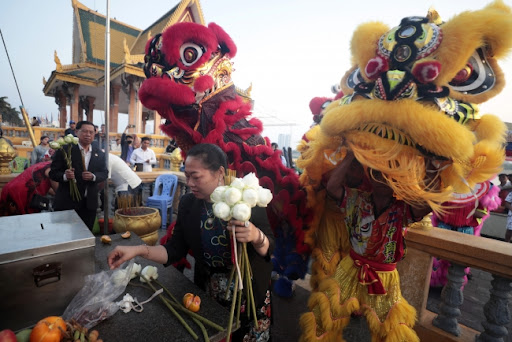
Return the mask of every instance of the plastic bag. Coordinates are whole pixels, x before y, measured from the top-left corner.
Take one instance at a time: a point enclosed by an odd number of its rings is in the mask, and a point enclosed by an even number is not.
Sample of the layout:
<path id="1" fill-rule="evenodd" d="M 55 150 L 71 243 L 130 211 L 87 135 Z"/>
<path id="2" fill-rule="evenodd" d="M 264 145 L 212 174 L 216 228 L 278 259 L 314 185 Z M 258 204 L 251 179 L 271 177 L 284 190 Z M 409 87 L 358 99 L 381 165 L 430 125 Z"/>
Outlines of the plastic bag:
<path id="1" fill-rule="evenodd" d="M 132 260 L 122 265 L 119 269 L 108 271 L 104 271 L 92 275 L 86 276 L 84 286 L 75 296 L 67 307 L 62 317 L 66 320 L 74 319 L 80 325 L 89 329 L 95 326 L 100 322 L 113 315 L 119 310 L 119 306 L 114 300 L 123 294 L 130 279 L 134 261 Z"/>

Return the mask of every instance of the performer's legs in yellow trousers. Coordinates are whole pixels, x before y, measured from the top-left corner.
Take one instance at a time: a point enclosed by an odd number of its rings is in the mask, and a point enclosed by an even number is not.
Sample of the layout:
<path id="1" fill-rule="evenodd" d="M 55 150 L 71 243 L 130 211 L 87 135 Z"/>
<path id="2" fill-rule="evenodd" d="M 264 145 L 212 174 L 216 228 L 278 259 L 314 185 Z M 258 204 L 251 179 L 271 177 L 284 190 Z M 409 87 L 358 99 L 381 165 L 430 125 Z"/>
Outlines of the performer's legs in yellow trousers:
<path id="1" fill-rule="evenodd" d="M 347 256 L 341 262 L 333 277 L 324 280 L 320 283 L 318 292 L 312 294 L 308 303 L 310 311 L 302 316 L 300 322 L 302 329 L 301 341 L 343 341 L 343 329 L 349 324 L 352 313 L 359 313 L 365 316 L 372 335 L 372 342 L 420 342 L 412 327 L 416 319 L 416 311 L 401 295 L 399 283 L 399 277 L 397 271 L 385 272 L 377 272 L 387 292 L 383 295 L 369 295 L 366 287 L 360 284 L 357 279 L 357 273 L 358 269 L 354 266 L 351 258 Z"/>

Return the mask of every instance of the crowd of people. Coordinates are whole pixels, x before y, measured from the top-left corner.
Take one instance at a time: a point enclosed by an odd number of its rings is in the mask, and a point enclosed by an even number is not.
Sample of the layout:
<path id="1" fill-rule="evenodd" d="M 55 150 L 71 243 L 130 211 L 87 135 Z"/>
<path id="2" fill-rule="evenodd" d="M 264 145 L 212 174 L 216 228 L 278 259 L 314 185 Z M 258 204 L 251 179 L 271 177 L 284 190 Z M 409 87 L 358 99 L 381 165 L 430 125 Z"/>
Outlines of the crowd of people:
<path id="1" fill-rule="evenodd" d="M 150 147 L 151 138 L 145 137 L 140 138 L 135 134 L 127 134 L 128 129 L 135 127 L 129 124 L 120 138 L 112 142 L 110 151 L 115 152 L 121 152 L 119 156 L 113 153 L 109 153 L 109 166 L 105 166 L 105 148 L 107 141 L 105 131 L 105 125 L 98 126 L 88 121 L 81 121 L 77 123 L 71 119 L 63 137 L 70 134 L 78 139 L 78 144 L 74 145 L 71 150 L 72 167 L 68 168 L 66 158 L 62 150 L 55 150 L 50 147 L 50 137 L 46 135 L 41 135 L 39 145 L 34 147 L 30 156 L 30 165 L 19 175 L 3 187 L 0 200 L 0 216 L 15 215 L 45 211 L 53 211 L 75 209 L 86 225 L 91 229 L 94 225 L 98 208 L 104 209 L 103 202 L 107 172 L 113 184 L 116 196 L 136 196 L 141 197 L 142 189 L 142 182 L 136 171 L 152 172 L 152 167 L 156 162 L 156 155 Z M 75 182 L 81 197 L 80 201 L 73 201 L 70 197 L 70 182 Z M 117 199 L 113 207 L 117 209 Z M 3 138 L 11 144 L 10 140 Z"/>

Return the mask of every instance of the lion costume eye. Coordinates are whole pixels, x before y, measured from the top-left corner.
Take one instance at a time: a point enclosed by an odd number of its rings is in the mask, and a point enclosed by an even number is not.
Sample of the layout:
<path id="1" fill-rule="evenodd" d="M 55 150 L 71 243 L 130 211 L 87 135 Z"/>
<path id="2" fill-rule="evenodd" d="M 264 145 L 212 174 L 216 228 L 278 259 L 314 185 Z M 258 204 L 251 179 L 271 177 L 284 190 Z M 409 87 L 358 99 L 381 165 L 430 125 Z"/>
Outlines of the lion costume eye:
<path id="1" fill-rule="evenodd" d="M 200 59 L 205 51 L 204 47 L 194 43 L 184 43 L 180 48 L 180 55 L 182 63 L 186 66 L 190 66 L 192 65 Z"/>

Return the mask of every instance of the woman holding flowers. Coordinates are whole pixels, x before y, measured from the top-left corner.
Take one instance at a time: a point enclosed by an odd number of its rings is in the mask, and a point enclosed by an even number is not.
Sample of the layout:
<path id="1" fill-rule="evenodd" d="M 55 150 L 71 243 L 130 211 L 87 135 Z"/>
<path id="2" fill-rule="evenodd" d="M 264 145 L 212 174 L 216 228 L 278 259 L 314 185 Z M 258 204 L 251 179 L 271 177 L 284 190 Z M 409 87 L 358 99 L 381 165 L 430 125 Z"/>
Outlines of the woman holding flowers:
<path id="1" fill-rule="evenodd" d="M 231 219 L 226 215 L 227 221 L 221 220 L 218 207 L 214 216 L 212 195 L 218 188 L 223 186 L 227 167 L 227 159 L 225 154 L 218 146 L 211 144 L 199 144 L 189 149 L 185 163 L 185 174 L 190 192 L 181 198 L 176 222 L 172 236 L 164 246 L 118 246 L 109 254 L 108 261 L 111 269 L 117 268 L 124 262 L 138 256 L 164 264 L 168 266 L 184 257 L 191 249 L 195 258 L 194 282 L 222 305 L 230 306 L 233 293 L 234 281 L 229 281 L 231 270 L 233 266 L 233 250 L 230 234 L 234 232 L 237 242 L 246 243 L 248 257 L 252 270 L 252 288 L 257 311 L 258 328 L 247 317 L 246 313 L 240 315 L 241 328 L 233 333 L 233 341 L 266 341 L 270 339 L 270 277 L 272 269 L 271 256 L 275 246 L 274 237 L 267 219 L 265 207 L 254 205 L 250 211 L 250 220 L 244 221 Z M 244 213 L 235 213 L 234 217 L 239 217 Z M 254 183 L 255 177 L 246 182 Z M 243 311 L 246 305 L 241 305 Z"/>

